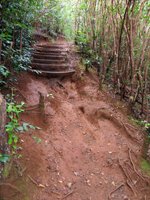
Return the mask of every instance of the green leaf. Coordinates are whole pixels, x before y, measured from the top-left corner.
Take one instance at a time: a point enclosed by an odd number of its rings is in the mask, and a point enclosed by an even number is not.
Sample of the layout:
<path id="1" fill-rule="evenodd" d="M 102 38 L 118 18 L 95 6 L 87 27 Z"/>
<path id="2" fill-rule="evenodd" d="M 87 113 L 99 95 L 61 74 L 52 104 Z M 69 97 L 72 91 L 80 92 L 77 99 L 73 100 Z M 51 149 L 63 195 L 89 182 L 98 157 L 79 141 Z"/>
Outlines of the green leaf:
<path id="1" fill-rule="evenodd" d="M 13 142 L 13 135 L 11 134 L 9 134 L 8 143 L 10 146 Z"/>
<path id="2" fill-rule="evenodd" d="M 35 130 L 37 128 L 34 126 L 29 124 L 29 128 Z"/>
<path id="3" fill-rule="evenodd" d="M 35 136 L 32 136 L 32 137 L 37 144 L 41 143 L 42 141 L 42 139 Z"/>
<path id="4" fill-rule="evenodd" d="M 19 137 L 15 135 L 13 138 L 15 145 L 17 143 L 19 138 L 17 138 Z"/>
<path id="5" fill-rule="evenodd" d="M 20 126 L 16 128 L 16 131 L 23 132 L 24 130 L 23 126 Z"/>
<path id="6" fill-rule="evenodd" d="M 9 161 L 10 157 L 9 155 L 5 154 L 0 154 L 0 162 L 5 163 Z"/>
<path id="7" fill-rule="evenodd" d="M 28 128 L 29 124 L 25 122 L 22 124 L 22 126 L 24 131 L 28 131 L 29 129 Z"/>

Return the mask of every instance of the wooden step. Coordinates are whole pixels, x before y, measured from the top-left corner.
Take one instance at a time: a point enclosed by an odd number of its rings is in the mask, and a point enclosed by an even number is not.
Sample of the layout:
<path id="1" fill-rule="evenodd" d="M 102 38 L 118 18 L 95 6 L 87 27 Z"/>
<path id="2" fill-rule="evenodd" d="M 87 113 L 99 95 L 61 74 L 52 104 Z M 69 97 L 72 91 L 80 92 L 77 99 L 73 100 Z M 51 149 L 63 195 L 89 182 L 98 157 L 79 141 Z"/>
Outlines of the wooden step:
<path id="1" fill-rule="evenodd" d="M 48 52 L 44 51 L 33 51 L 32 54 L 38 54 L 42 55 L 40 54 L 45 55 L 57 55 L 55 56 L 59 55 L 62 56 L 66 56 L 67 54 L 67 52 L 60 52 L 56 51 L 58 52 L 54 51 L 56 52 L 52 51 Z"/>
<path id="2" fill-rule="evenodd" d="M 57 63 L 61 64 L 64 63 L 62 64 L 66 63 L 66 61 L 63 57 L 63 59 L 41 59 L 33 58 L 32 61 L 32 63 L 38 63 L 42 64 L 40 63 L 45 64 L 59 64 Z"/>
<path id="3" fill-rule="evenodd" d="M 58 71 L 68 69 L 70 66 L 66 64 L 45 64 L 41 63 L 43 64 L 39 63 L 32 63 L 31 66 L 33 69 L 41 70 L 50 71 L 48 70 L 54 71 Z"/>
<path id="4" fill-rule="evenodd" d="M 64 71 L 66 70 L 60 71 L 52 71 L 38 70 L 31 70 L 33 69 L 29 70 L 32 72 L 41 75 L 39 74 L 48 76 L 52 77 L 56 77 L 69 76 L 73 75 L 75 72 L 75 70 L 68 70 Z"/>
<path id="5" fill-rule="evenodd" d="M 68 49 L 69 48 L 68 45 L 52 44 L 47 45 L 49 44 L 46 45 L 46 44 L 43 45 L 37 44 L 36 43 L 35 48 L 48 48 L 61 49 L 65 49 L 63 48 L 67 49 L 66 48 Z"/>
<path id="6" fill-rule="evenodd" d="M 54 54 L 32 54 L 33 59 L 34 58 L 41 59 L 50 59 L 53 60 L 51 59 L 57 60 L 55 59 L 59 60 L 66 59 L 66 55 L 60 55 L 56 54 L 58 55 Z"/>
<path id="7" fill-rule="evenodd" d="M 63 53 L 67 53 L 68 51 L 68 49 L 56 49 L 46 48 L 48 49 L 44 48 L 46 49 L 41 48 L 40 50 L 40 48 L 36 48 L 35 51 L 35 52 L 39 52 L 42 53 L 40 52 L 45 53 L 54 53 L 58 54 Z"/>

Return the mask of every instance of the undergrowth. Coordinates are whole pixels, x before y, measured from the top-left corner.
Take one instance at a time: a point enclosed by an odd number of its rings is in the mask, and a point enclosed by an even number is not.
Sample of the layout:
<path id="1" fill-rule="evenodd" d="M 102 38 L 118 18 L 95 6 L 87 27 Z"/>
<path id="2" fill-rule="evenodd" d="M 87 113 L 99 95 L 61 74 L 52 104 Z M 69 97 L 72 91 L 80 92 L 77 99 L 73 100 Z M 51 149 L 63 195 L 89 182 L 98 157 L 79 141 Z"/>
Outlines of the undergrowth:
<path id="1" fill-rule="evenodd" d="M 2 153 L 0 155 L 0 162 L 3 163 L 7 163 L 12 157 L 17 156 L 15 157 L 20 157 L 20 155 L 16 152 L 21 148 L 19 147 L 18 146 L 19 138 L 19 134 L 25 132 L 29 131 L 29 129 L 33 129 L 33 130 L 37 129 L 39 130 L 40 128 L 36 126 L 34 126 L 26 122 L 24 122 L 20 124 L 20 114 L 24 112 L 25 107 L 25 103 L 23 102 L 18 103 L 15 101 L 13 91 L 11 95 L 9 93 L 6 97 L 7 101 L 6 111 L 7 115 L 7 123 L 5 127 L 5 131 L 7 136 L 7 144 L 10 150 L 10 152 Z"/>
<path id="2" fill-rule="evenodd" d="M 141 165 L 141 169 L 150 176 L 150 162 L 145 159 L 142 159 L 140 165 Z"/>

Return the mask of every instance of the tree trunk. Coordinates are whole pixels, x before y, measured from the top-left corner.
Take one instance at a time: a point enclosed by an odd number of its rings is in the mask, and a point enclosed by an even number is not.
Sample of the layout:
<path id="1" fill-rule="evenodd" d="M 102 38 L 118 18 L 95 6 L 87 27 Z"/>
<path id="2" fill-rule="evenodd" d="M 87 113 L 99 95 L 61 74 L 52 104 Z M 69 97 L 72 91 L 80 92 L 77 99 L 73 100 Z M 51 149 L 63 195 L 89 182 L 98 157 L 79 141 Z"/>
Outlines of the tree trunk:
<path id="1" fill-rule="evenodd" d="M 2 40 L 0 40 L 0 65 L 2 61 L 1 53 L 2 55 Z"/>
<path id="2" fill-rule="evenodd" d="M 6 117 L 6 102 L 1 94 L 0 95 L 0 153 L 4 153 L 3 150 L 4 152 L 4 148 L 7 142 L 6 134 L 5 133 Z"/>
<path id="3" fill-rule="evenodd" d="M 22 50 L 22 46 L 23 46 L 22 42 L 22 38 L 23 30 L 21 28 L 20 33 L 20 53 Z"/>

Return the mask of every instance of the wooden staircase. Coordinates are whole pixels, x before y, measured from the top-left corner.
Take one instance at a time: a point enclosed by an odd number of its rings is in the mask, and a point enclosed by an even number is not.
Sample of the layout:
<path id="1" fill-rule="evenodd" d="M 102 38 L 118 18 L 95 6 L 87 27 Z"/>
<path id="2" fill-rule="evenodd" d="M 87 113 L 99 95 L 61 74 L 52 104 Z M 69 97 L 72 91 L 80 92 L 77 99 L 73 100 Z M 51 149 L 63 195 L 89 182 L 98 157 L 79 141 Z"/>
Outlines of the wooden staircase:
<path id="1" fill-rule="evenodd" d="M 36 44 L 34 47 L 34 49 L 32 55 L 31 70 L 33 73 L 37 73 L 42 75 L 53 76 L 51 77 L 69 76 L 73 75 L 75 72 L 74 68 L 71 64 L 71 62 L 69 54 L 71 50 L 70 49 L 70 45 L 65 43 L 66 44 L 61 44 L 55 43 L 51 44 L 47 43 L 43 43 L 41 44 Z"/>

